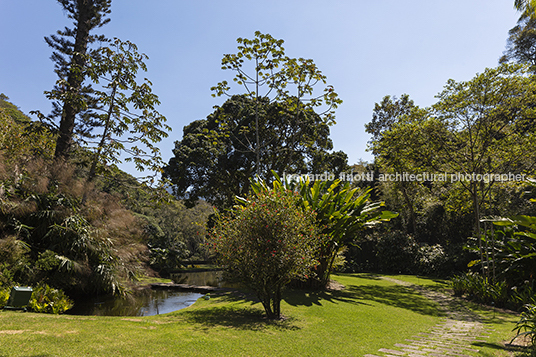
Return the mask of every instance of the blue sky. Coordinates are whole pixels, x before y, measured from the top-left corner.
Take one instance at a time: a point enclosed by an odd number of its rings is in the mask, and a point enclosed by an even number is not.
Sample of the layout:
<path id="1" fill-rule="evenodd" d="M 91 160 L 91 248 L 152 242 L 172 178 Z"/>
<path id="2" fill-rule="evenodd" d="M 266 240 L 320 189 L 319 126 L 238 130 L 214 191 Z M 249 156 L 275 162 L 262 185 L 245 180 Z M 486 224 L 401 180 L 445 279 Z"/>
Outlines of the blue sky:
<path id="1" fill-rule="evenodd" d="M 344 102 L 336 112 L 337 124 L 330 129 L 335 149 L 348 153 L 350 164 L 363 160 L 371 161 L 372 157 L 365 147 L 369 137 L 364 130 L 364 124 L 370 121 L 374 104 L 387 95 L 400 95 L 406 92 L 419 106 L 430 106 L 448 79 L 467 80 L 488 67 L 495 67 L 505 47 L 509 29 L 515 26 L 519 14 L 513 9 L 513 0 L 348 0 L 319 1 L 313 0 L 229 1 L 143 0 L 112 0 L 111 22 L 99 30 L 110 38 L 116 37 L 136 43 L 140 51 L 149 55 L 147 76 L 153 83 L 153 89 L 162 102 L 159 111 L 166 116 L 173 130 L 160 146 L 165 162 L 171 157 L 174 141 L 182 139 L 182 128 L 193 120 L 205 118 L 225 98 L 212 98 L 210 87 L 225 79 L 230 79 L 230 73 L 220 69 L 222 54 L 236 52 L 237 37 L 253 38 L 256 30 L 284 40 L 287 56 L 312 58 Z M 49 114 L 51 107 L 42 92 L 51 89 L 56 79 L 50 59 L 51 50 L 42 39 L 71 23 L 55 0 L 0 0 L 0 49 L 0 93 L 5 93 L 25 114 L 34 109 Z M 124 169 L 135 174 L 132 168 L 125 165 Z M 237 94 L 242 88 L 235 87 Z"/>

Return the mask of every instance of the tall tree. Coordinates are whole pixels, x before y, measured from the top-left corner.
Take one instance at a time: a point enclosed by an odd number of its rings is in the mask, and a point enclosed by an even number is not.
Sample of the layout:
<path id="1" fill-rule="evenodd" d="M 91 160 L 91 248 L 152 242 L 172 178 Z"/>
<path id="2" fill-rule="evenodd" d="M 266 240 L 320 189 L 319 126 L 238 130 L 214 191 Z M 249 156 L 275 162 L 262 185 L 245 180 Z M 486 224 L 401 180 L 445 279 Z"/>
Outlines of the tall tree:
<path id="1" fill-rule="evenodd" d="M 528 16 L 524 13 L 518 21 L 517 25 L 510 30 L 505 51 L 504 50 L 503 55 L 499 60 L 500 63 L 506 63 L 510 62 L 523 64 L 527 65 L 532 73 L 536 73 L 536 16 Z"/>
<path id="2" fill-rule="evenodd" d="M 261 157 L 265 152 L 266 148 L 261 141 L 260 124 L 261 116 L 263 111 L 261 106 L 274 102 L 286 102 L 285 108 L 297 118 L 294 124 L 298 126 L 302 124 L 302 118 L 306 118 L 307 114 L 317 107 L 323 107 L 323 111 L 320 115 L 325 123 L 329 125 L 334 123 L 334 110 L 342 102 L 331 86 L 324 87 L 322 94 L 314 94 L 315 86 L 320 83 L 326 85 L 326 78 L 311 59 L 298 59 L 286 57 L 283 46 L 284 40 L 277 40 L 270 35 L 257 31 L 253 40 L 238 38 L 238 52 L 234 54 L 226 54 L 222 60 L 222 69 L 234 71 L 236 76 L 232 80 L 245 88 L 247 94 L 254 102 L 255 128 L 243 149 L 254 153 L 256 166 L 255 171 L 258 177 L 262 174 L 261 163 Z M 213 96 L 227 95 L 231 97 L 228 81 L 223 81 L 211 88 L 215 92 Z M 298 141 L 299 137 L 291 137 L 289 142 Z"/>
<path id="3" fill-rule="evenodd" d="M 102 26 L 111 20 L 105 17 L 110 13 L 111 0 L 58 0 L 68 17 L 73 20 L 73 28 L 67 28 L 60 30 L 55 34 L 45 38 L 46 42 L 54 50 L 51 58 L 55 63 L 55 71 L 59 79 L 53 91 L 46 95 L 54 101 L 52 114 L 47 118 L 53 123 L 55 119 L 60 118 L 59 133 L 56 144 L 55 155 L 56 159 L 68 157 L 73 139 L 73 134 L 77 125 L 82 129 L 85 123 L 90 125 L 87 130 L 91 130 L 91 114 L 87 111 L 93 106 L 97 105 L 93 96 L 91 86 L 83 85 L 87 72 L 88 54 L 91 58 L 95 54 L 94 50 L 90 49 L 89 45 L 97 41 L 102 41 L 105 37 L 91 34 L 93 30 Z M 81 121 L 77 124 L 77 116 L 81 117 Z"/>
<path id="4" fill-rule="evenodd" d="M 411 100 L 408 94 L 404 94 L 398 99 L 397 97 L 385 96 L 380 103 L 375 103 L 371 122 L 365 124 L 366 132 L 372 135 L 369 145 L 370 150 L 376 155 L 375 149 L 375 145 L 381 141 L 383 136 L 383 133 L 390 130 L 391 128 L 398 120 L 402 116 L 409 113 L 415 106 L 413 100 Z"/>
<path id="5" fill-rule="evenodd" d="M 441 125 L 436 126 L 437 131 L 430 133 L 430 145 L 435 145 L 433 152 L 444 171 L 464 175 L 456 182 L 471 196 L 476 236 L 481 237 L 480 225 L 481 213 L 484 207 L 485 198 L 489 195 L 493 186 L 497 184 L 497 180 L 485 179 L 485 174 L 518 173 L 533 167 L 534 159 L 527 149 L 533 146 L 536 138 L 532 130 L 526 130 L 527 123 L 531 123 L 536 119 L 533 104 L 536 100 L 536 86 L 533 76 L 527 76 L 522 66 L 505 64 L 495 69 L 488 69 L 468 82 L 457 82 L 450 80 L 445 87 L 444 91 L 437 96 L 439 100 L 433 107 L 435 116 Z"/>
<path id="6" fill-rule="evenodd" d="M 402 175 L 406 173 L 418 174 L 426 171 L 430 156 L 428 150 L 427 140 L 423 135 L 421 124 L 426 120 L 428 114 L 427 110 L 419 108 L 405 93 L 400 98 L 385 96 L 381 102 L 375 104 L 372 121 L 365 125 L 367 133 L 372 135 L 368 148 L 375 155 L 375 162 L 385 174 L 397 174 Z M 420 196 L 419 192 L 423 182 L 398 179 L 382 185 L 391 187 L 397 192 L 401 193 L 404 204 L 403 209 L 407 223 L 407 233 L 417 233 L 416 214 L 416 201 Z"/>
<path id="7" fill-rule="evenodd" d="M 202 198 L 220 207 L 228 207 L 233 205 L 235 196 L 245 196 L 249 190 L 250 180 L 255 174 L 257 166 L 267 171 L 273 170 L 280 175 L 294 173 L 303 173 L 320 170 L 339 173 L 346 168 L 346 155 L 341 152 L 330 153 L 332 142 L 329 138 L 329 128 L 315 112 L 311 110 L 297 118 L 288 106 L 288 102 L 270 102 L 266 99 L 259 101 L 263 104 L 256 108 L 256 101 L 248 96 L 232 96 L 205 119 L 195 121 L 184 128 L 183 140 L 175 142 L 174 155 L 165 168 L 164 175 L 173 182 L 176 195 L 181 198 L 186 198 L 191 205 L 198 199 Z M 247 149 L 251 135 L 256 130 L 257 118 L 259 127 L 259 140 L 264 149 L 264 154 L 258 164 L 256 161 L 255 152 Z M 296 126 L 296 120 L 302 122 Z"/>
<path id="8" fill-rule="evenodd" d="M 144 60 L 148 58 L 145 54 L 138 53 L 136 45 L 128 41 L 122 41 L 116 38 L 109 47 L 101 47 L 98 51 L 98 60 L 91 59 L 88 74 L 95 83 L 103 83 L 102 90 L 94 91 L 103 107 L 94 117 L 94 126 L 103 128 L 99 132 L 89 136 L 88 143 L 93 152 L 89 176 L 89 181 L 95 177 L 98 164 L 103 162 L 110 163 L 118 163 L 121 155 L 126 156 L 125 161 L 132 161 L 140 172 L 149 169 L 153 172 L 160 173 L 163 163 L 160 156 L 160 150 L 155 144 L 168 136 L 167 131 L 172 129 L 165 124 L 166 118 L 156 110 L 156 106 L 160 103 L 157 95 L 152 92 L 150 81 L 145 78 L 144 82 L 140 84 L 136 77 L 139 70 L 147 71 Z M 128 134 L 128 138 L 123 137 Z"/>

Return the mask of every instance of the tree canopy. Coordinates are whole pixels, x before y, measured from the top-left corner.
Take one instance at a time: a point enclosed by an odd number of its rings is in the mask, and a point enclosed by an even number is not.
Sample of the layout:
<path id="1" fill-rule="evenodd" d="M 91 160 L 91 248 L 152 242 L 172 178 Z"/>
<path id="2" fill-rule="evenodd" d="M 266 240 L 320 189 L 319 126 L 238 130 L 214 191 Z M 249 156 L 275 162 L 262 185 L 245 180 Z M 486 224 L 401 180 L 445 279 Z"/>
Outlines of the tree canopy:
<path id="1" fill-rule="evenodd" d="M 164 170 L 164 174 L 174 185 L 175 194 L 193 204 L 197 199 L 202 198 L 220 207 L 229 207 L 233 205 L 235 196 L 242 196 L 248 193 L 251 178 L 255 175 L 257 166 L 255 151 L 246 149 L 251 145 L 251 135 L 256 131 L 256 110 L 259 114 L 260 142 L 264 148 L 259 165 L 265 173 L 273 170 L 282 176 L 284 174 L 328 171 L 338 173 L 347 168 L 346 155 L 341 152 L 330 153 L 333 144 L 329 136 L 329 127 L 312 109 L 296 117 L 286 102 L 271 102 L 267 100 L 261 100 L 262 105 L 257 107 L 253 98 L 243 95 L 232 97 L 205 119 L 195 121 L 184 128 L 183 140 L 175 142 L 174 155 Z"/>
<path id="2" fill-rule="evenodd" d="M 291 58 L 285 55 L 284 40 L 277 40 L 270 35 L 256 31 L 254 39 L 237 38 L 238 52 L 234 54 L 225 54 L 222 60 L 222 69 L 235 72 L 234 82 L 243 87 L 246 91 L 245 95 L 254 101 L 255 126 L 249 141 L 243 145 L 242 150 L 254 152 L 256 166 L 255 170 L 257 177 L 269 173 L 261 168 L 261 157 L 267 149 L 260 138 L 262 110 L 261 106 L 276 102 L 282 103 L 287 109 L 288 114 L 292 114 L 296 117 L 295 125 L 301 125 L 302 118 L 306 118 L 309 113 L 317 112 L 323 122 L 329 125 L 334 123 L 334 109 L 342 103 L 332 86 L 325 86 L 320 94 L 314 89 L 318 85 L 323 85 L 327 84 L 327 78 L 318 68 L 312 59 L 297 58 Z M 211 88 L 214 92 L 213 96 L 230 95 L 231 88 L 226 80 Z"/>

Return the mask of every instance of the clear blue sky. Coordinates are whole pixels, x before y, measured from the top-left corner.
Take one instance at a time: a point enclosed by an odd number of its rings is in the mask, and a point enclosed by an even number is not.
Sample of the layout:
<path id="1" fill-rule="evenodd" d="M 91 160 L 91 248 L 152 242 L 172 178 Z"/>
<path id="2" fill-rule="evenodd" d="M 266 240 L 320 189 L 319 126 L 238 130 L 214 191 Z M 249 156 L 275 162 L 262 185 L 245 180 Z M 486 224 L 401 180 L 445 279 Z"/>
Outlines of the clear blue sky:
<path id="1" fill-rule="evenodd" d="M 350 164 L 362 160 L 371 161 L 372 157 L 365 147 L 369 138 L 364 129 L 364 124 L 370 121 L 374 104 L 387 95 L 400 95 L 406 92 L 419 106 L 430 106 L 448 79 L 467 80 L 488 67 L 495 67 L 505 47 L 509 29 L 515 25 L 519 15 L 513 8 L 513 0 L 272 0 L 268 1 L 236 0 L 112 0 L 111 22 L 99 30 L 110 38 L 116 37 L 136 43 L 141 51 L 149 56 L 147 77 L 153 82 L 153 89 L 162 102 L 159 111 L 166 116 L 173 130 L 161 146 L 163 159 L 167 162 L 172 155 L 175 140 L 181 140 L 183 127 L 194 120 L 205 118 L 224 98 L 211 98 L 210 87 L 229 77 L 229 73 L 220 69 L 222 54 L 236 52 L 237 37 L 253 38 L 256 30 L 284 40 L 288 56 L 312 58 L 344 101 L 335 114 L 337 123 L 330 132 L 336 149 L 348 153 Z M 5 93 L 25 114 L 34 109 L 49 114 L 51 107 L 42 92 L 51 89 L 56 79 L 50 59 L 51 50 L 42 39 L 71 23 L 55 0 L 0 0 L 0 93 Z M 135 175 L 127 165 L 122 167 Z"/>

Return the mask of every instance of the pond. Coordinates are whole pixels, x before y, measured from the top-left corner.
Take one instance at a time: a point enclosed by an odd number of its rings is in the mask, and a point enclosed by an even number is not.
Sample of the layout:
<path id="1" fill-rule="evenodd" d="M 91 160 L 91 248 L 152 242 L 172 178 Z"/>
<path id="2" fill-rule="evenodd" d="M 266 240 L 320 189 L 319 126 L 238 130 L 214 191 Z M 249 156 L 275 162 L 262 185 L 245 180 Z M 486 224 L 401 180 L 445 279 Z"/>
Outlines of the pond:
<path id="1" fill-rule="evenodd" d="M 125 299 L 110 297 L 97 298 L 84 301 L 77 301 L 72 309 L 67 312 L 68 314 L 81 315 L 114 316 L 150 316 L 172 312 L 191 306 L 199 298 L 203 296 L 203 294 L 192 292 L 165 290 L 160 290 L 144 289 L 129 296 Z M 203 286 L 226 287 L 234 287 L 224 282 L 222 278 L 222 271 L 197 271 L 193 272 L 177 273 L 172 275 L 172 279 L 176 283 Z"/>
<path id="2" fill-rule="evenodd" d="M 81 315 L 112 316 L 150 316 L 172 312 L 191 306 L 199 298 L 203 296 L 203 294 L 191 292 L 164 290 L 159 290 L 145 289 L 125 298 L 97 298 L 81 302 L 77 301 L 72 309 L 67 312 L 68 314 Z"/>

